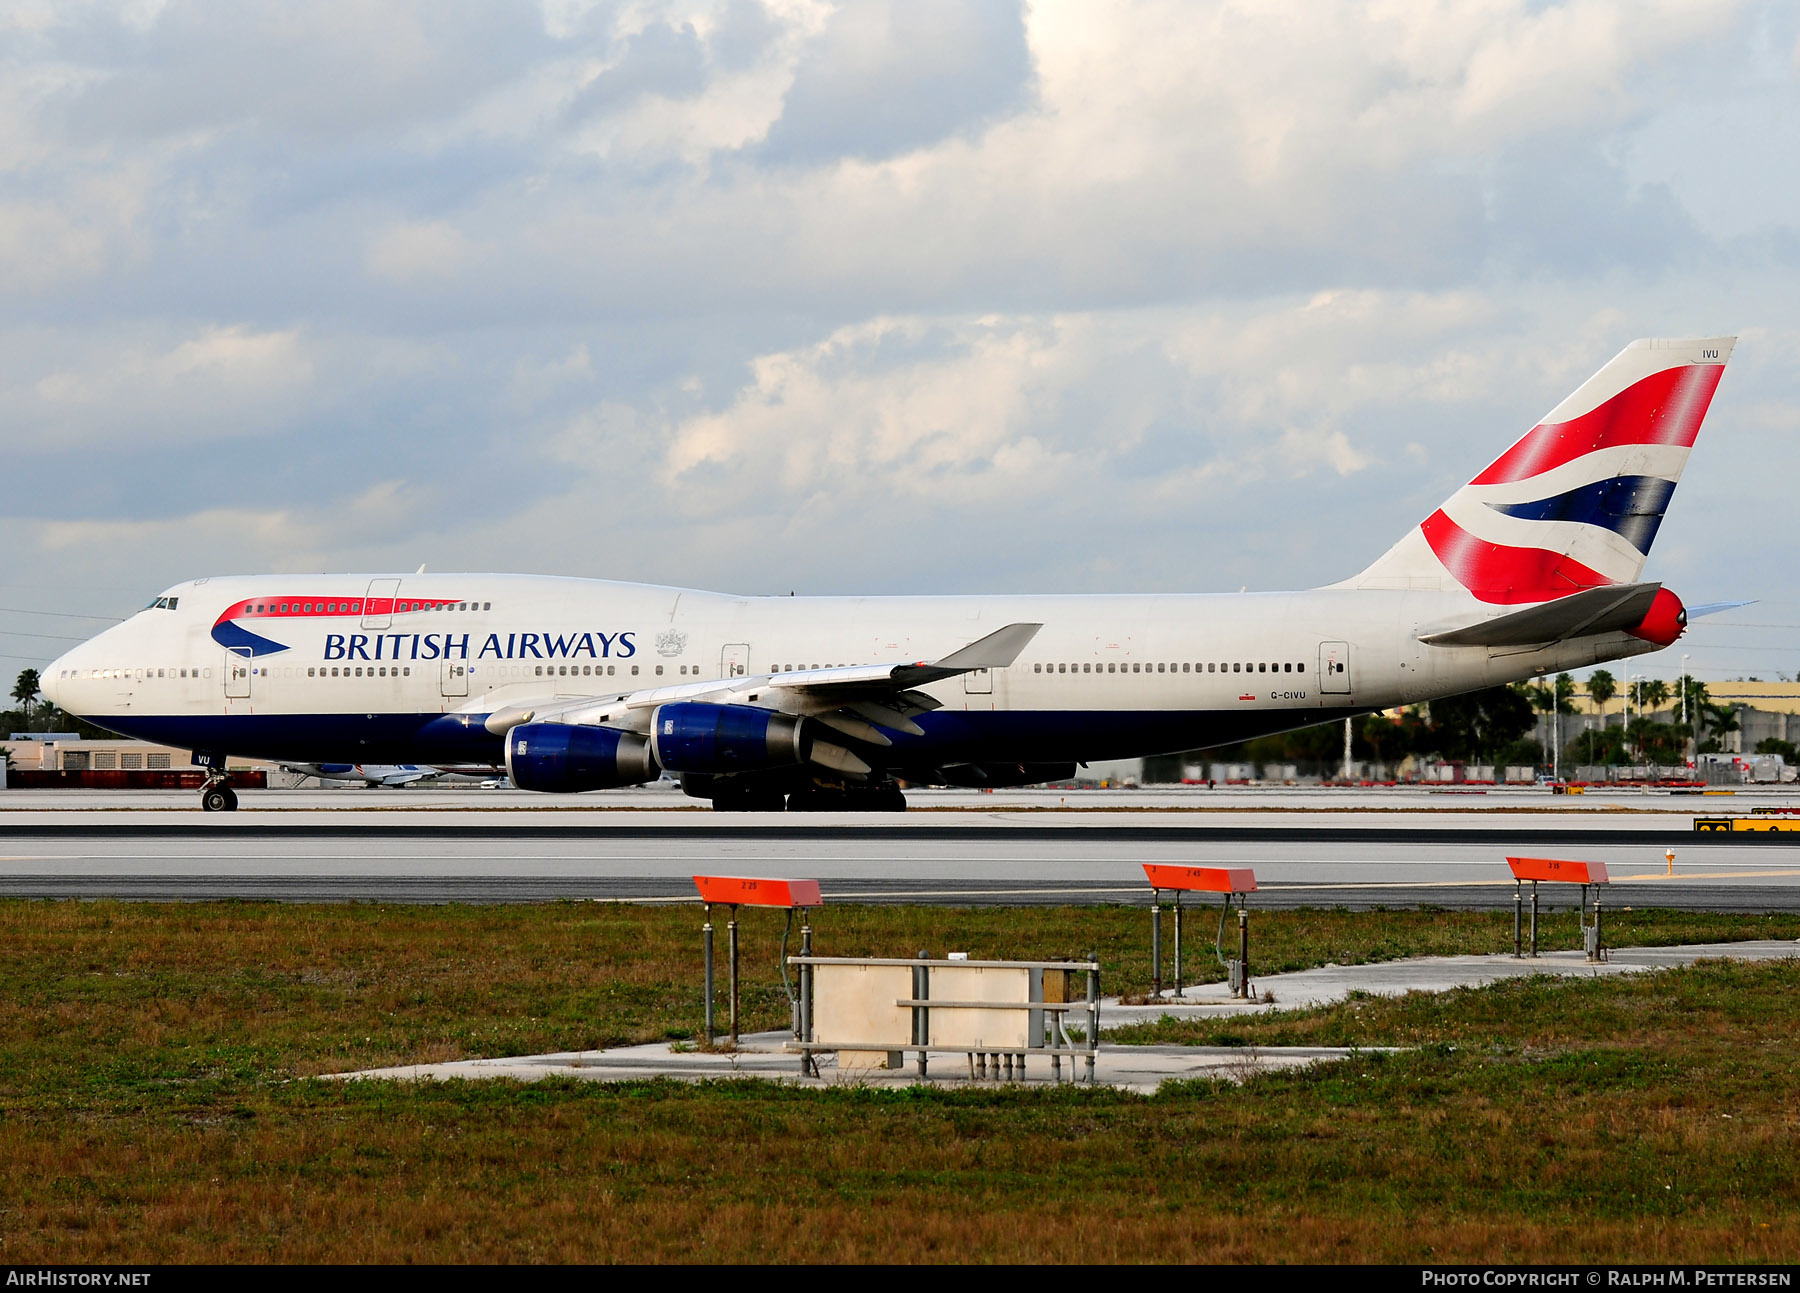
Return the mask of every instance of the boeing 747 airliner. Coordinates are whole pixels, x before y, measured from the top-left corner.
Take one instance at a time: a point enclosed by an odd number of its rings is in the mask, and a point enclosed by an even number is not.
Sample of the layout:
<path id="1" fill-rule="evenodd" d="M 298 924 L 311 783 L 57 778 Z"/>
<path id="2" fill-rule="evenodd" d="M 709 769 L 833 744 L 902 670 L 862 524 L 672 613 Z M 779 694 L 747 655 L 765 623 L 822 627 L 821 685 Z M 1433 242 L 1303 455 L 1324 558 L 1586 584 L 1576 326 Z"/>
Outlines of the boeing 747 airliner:
<path id="1" fill-rule="evenodd" d="M 210 576 L 171 587 L 135 616 L 68 653 L 43 672 L 43 692 L 66 710 L 125 735 L 192 749 L 211 773 L 201 803 L 213 812 L 237 806 L 222 770 L 228 753 L 294 763 L 504 764 L 516 787 L 553 793 L 641 784 L 672 771 L 687 792 L 721 809 L 904 808 L 898 782 L 1002 787 L 1070 777 L 1077 763 L 1192 750 L 1658 650 L 1676 641 L 1687 623 L 1682 601 L 1640 572 L 1734 344 L 1727 338 L 1635 341 L 1362 573 L 1314 591 L 1263 594 L 878 597 L 754 597 L 586 579 L 485 575 Z"/>

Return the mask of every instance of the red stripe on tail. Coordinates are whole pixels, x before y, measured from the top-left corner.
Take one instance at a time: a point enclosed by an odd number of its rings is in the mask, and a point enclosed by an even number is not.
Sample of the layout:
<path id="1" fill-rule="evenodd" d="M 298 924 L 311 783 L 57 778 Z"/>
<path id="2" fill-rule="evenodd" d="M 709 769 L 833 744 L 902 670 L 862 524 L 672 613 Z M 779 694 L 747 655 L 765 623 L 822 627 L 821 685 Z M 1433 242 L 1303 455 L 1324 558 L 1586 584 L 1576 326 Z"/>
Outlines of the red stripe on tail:
<path id="1" fill-rule="evenodd" d="M 1511 547 L 1482 540 L 1464 530 L 1440 509 L 1422 523 L 1421 529 L 1434 554 L 1454 578 L 1480 600 L 1494 604 L 1516 604 L 1548 601 L 1591 587 L 1610 585 L 1613 581 L 1571 558 L 1546 549 Z"/>
<path id="2" fill-rule="evenodd" d="M 1723 364 L 1685 364 L 1647 376 L 1583 415 L 1562 423 L 1539 424 L 1470 483 L 1480 485 L 1511 482 L 1529 478 L 1597 450 L 1622 445 L 1677 445 L 1691 449 L 1724 370 Z"/>

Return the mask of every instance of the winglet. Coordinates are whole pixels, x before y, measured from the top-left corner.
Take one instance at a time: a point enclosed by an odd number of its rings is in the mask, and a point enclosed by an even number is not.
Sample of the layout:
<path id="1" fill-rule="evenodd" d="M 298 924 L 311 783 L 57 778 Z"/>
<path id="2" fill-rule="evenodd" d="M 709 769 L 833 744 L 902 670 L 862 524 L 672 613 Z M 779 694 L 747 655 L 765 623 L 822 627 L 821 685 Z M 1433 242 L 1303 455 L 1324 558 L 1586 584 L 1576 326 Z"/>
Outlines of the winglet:
<path id="1" fill-rule="evenodd" d="M 1006 626 L 934 662 L 930 667 L 960 672 L 1009 667 L 1044 626 L 1040 623 L 1015 623 Z"/>

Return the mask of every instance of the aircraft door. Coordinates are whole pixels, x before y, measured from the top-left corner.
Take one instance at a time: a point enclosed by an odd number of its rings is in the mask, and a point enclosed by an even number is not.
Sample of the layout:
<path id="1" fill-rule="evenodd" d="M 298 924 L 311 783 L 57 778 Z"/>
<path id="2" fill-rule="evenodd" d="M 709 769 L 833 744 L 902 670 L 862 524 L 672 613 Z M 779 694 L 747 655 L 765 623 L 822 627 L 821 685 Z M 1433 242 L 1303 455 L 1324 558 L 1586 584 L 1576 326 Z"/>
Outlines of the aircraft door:
<path id="1" fill-rule="evenodd" d="M 748 673 L 750 650 L 749 644 L 728 644 L 723 647 L 720 670 L 721 676 L 727 678 L 743 676 Z"/>
<path id="2" fill-rule="evenodd" d="M 1348 671 L 1349 657 L 1349 645 L 1343 642 L 1323 642 L 1320 647 L 1320 694 L 1347 694 L 1351 692 L 1351 677 Z"/>
<path id="3" fill-rule="evenodd" d="M 392 616 L 400 582 L 398 578 L 380 578 L 370 581 L 362 606 L 361 628 L 384 630 L 391 627 Z"/>
<path id="4" fill-rule="evenodd" d="M 446 697 L 462 697 L 468 695 L 468 666 L 464 660 L 445 660 L 440 663 L 440 678 L 441 694 Z"/>
<path id="5" fill-rule="evenodd" d="M 251 656 L 248 651 L 228 650 L 225 663 L 224 674 L 225 696 L 229 699 L 248 699 L 251 695 L 251 675 L 252 671 Z"/>
<path id="6" fill-rule="evenodd" d="M 991 695 L 993 690 L 992 670 L 984 668 L 963 674 L 965 689 L 965 694 Z"/>

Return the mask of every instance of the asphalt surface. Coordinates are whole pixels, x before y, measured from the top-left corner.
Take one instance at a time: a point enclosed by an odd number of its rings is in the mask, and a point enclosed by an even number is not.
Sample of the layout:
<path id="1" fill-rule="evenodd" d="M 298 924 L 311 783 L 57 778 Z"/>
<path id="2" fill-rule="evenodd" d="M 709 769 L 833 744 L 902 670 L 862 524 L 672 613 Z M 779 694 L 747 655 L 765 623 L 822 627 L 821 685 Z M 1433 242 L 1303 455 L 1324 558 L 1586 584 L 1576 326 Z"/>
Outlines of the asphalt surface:
<path id="1" fill-rule="evenodd" d="M 1604 862 L 1612 875 L 1608 904 L 1728 910 L 1800 910 L 1800 834 L 1753 837 L 1694 833 L 1694 815 L 1745 811 L 1754 800 L 1619 794 L 1574 801 L 1535 790 L 1455 797 L 1414 790 L 1215 792 L 948 794 L 914 797 L 921 810 L 889 816 L 713 814 L 670 794 L 582 798 L 574 809 L 504 792 L 270 792 L 247 795 L 238 814 L 201 815 L 184 795 L 58 792 L 0 794 L 0 896 L 164 900 L 239 899 L 384 902 L 693 901 L 693 874 L 817 877 L 828 901 L 937 902 L 964 904 L 1148 903 L 1142 862 L 1252 866 L 1258 877 L 1257 907 L 1511 906 L 1507 855 L 1561 856 Z M 1569 905 L 1574 897 L 1545 888 L 1545 906 Z M 1664 854 L 1678 853 L 1672 878 Z"/>

